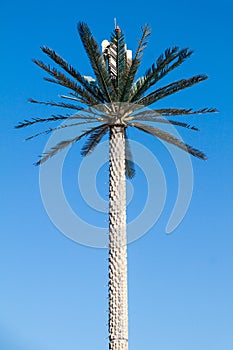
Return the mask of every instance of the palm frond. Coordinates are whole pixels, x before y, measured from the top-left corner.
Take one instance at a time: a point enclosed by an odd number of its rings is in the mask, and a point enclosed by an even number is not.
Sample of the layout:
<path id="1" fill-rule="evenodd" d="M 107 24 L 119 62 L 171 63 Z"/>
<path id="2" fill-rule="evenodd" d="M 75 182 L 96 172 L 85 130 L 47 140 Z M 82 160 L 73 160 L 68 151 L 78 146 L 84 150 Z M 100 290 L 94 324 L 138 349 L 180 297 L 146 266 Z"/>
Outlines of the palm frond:
<path id="1" fill-rule="evenodd" d="M 104 102 L 104 98 L 103 97 L 100 89 L 96 85 L 95 87 L 88 82 L 83 75 L 82 75 L 73 67 L 69 64 L 60 56 L 53 50 L 45 46 L 41 47 L 41 49 L 44 53 L 48 55 L 52 60 L 62 68 L 69 74 L 74 78 L 100 103 Z"/>
<path id="2" fill-rule="evenodd" d="M 68 116 L 64 116 L 58 115 L 59 116 L 54 116 L 47 118 L 33 118 L 30 120 L 25 119 L 23 122 L 19 122 L 18 125 L 15 126 L 16 129 L 21 128 L 33 125 L 33 124 L 47 122 L 53 121 L 64 120 L 69 118 Z"/>
<path id="3" fill-rule="evenodd" d="M 44 77 L 44 80 L 52 83 L 57 84 L 62 86 L 73 90 L 74 91 L 73 96 L 77 97 L 75 99 L 76 101 L 86 105 L 89 105 L 90 103 L 88 100 L 81 96 L 80 95 L 77 91 L 76 84 L 73 82 L 67 82 L 62 81 L 64 82 L 55 79 Z M 95 105 L 93 102 L 92 105 Z M 68 93 L 71 94 L 71 92 Z M 74 98 L 73 99 L 74 101 Z"/>
<path id="4" fill-rule="evenodd" d="M 135 175 L 135 169 L 132 154 L 129 141 L 126 130 L 125 128 L 125 162 L 126 176 L 128 179 L 132 179 Z"/>
<path id="5" fill-rule="evenodd" d="M 83 138 L 83 137 L 88 135 L 96 130 L 103 127 L 103 125 L 101 125 L 96 127 L 85 131 L 80 135 L 72 139 L 59 142 L 56 146 L 52 147 L 48 152 L 42 155 L 40 160 L 39 161 L 34 164 L 36 165 L 40 165 L 47 161 L 49 159 L 54 156 L 60 151 L 69 146 L 77 142 Z"/>
<path id="6" fill-rule="evenodd" d="M 124 70 L 125 65 L 127 64 L 125 48 L 125 40 L 123 32 L 118 30 L 115 30 L 111 37 L 111 41 L 109 47 L 107 51 L 107 59 L 109 71 L 112 78 L 113 83 L 115 86 L 117 94 L 117 100 L 119 100 L 120 96 L 120 90 L 125 77 L 122 73 Z"/>
<path id="7" fill-rule="evenodd" d="M 161 64 L 160 62 L 160 58 L 156 60 L 157 68 L 155 72 L 154 71 L 155 76 L 152 80 L 150 86 L 154 85 L 155 83 L 161 79 L 170 72 L 179 66 L 188 58 L 193 54 L 193 51 L 188 48 L 184 48 L 177 52 L 173 57 L 169 57 L 170 49 L 165 50 L 165 57 L 161 59 Z M 173 62 L 173 65 L 172 63 L 169 67 L 169 64 Z M 174 62 L 172 61 L 177 60 Z"/>
<path id="8" fill-rule="evenodd" d="M 171 108 L 163 109 L 156 109 L 152 111 L 159 114 L 162 116 L 168 116 L 187 115 L 194 115 L 199 114 L 214 113 L 218 112 L 218 110 L 214 108 L 204 108 L 197 110 L 189 109 Z"/>
<path id="9" fill-rule="evenodd" d="M 28 101 L 32 103 L 45 105 L 50 106 L 52 106 L 64 108 L 78 110 L 83 110 L 83 108 L 79 106 L 71 104 L 63 103 L 59 103 L 51 101 L 43 102 L 45 101 L 38 101 L 31 98 Z"/>
<path id="10" fill-rule="evenodd" d="M 107 70 L 105 62 L 103 56 L 100 52 L 98 45 L 86 23 L 79 22 L 78 27 L 78 31 L 82 42 L 89 59 L 97 80 L 102 93 L 106 102 L 112 102 L 112 95 L 114 95 L 114 86 L 112 85 L 111 78 Z"/>
<path id="11" fill-rule="evenodd" d="M 146 71 L 145 75 L 137 80 L 130 93 L 130 101 L 134 101 L 141 97 L 146 90 L 147 90 L 161 79 L 167 74 L 174 69 L 183 63 L 186 59 L 190 57 L 193 52 L 187 48 L 181 49 L 180 51 L 178 47 L 172 47 L 174 48 L 169 48 L 165 50 L 164 54 L 163 54 L 156 60 L 156 64 L 153 64 L 151 68 Z"/>
<path id="12" fill-rule="evenodd" d="M 46 65 L 46 64 L 39 60 L 33 59 L 33 62 L 53 77 L 56 79 L 44 78 L 46 81 L 58 84 L 68 88 L 74 91 L 79 95 L 80 95 L 84 103 L 89 104 L 95 105 L 98 104 L 98 100 L 94 99 L 86 90 L 70 79 L 65 75 L 61 72 L 59 71 L 55 68 L 51 68 L 50 65 Z"/>
<path id="13" fill-rule="evenodd" d="M 189 124 L 182 122 L 172 120 L 168 119 L 161 118 L 152 116 L 138 116 L 131 120 L 145 121 L 155 123 L 171 124 L 172 125 L 178 126 L 192 130 L 199 131 L 199 129 L 194 126 L 192 126 Z"/>
<path id="14" fill-rule="evenodd" d="M 128 99 L 129 93 L 131 89 L 136 75 L 140 64 L 142 59 L 142 56 L 143 52 L 146 47 L 148 42 L 147 40 L 151 33 L 150 27 L 146 24 L 142 29 L 142 34 L 141 38 L 138 42 L 138 46 L 135 55 L 129 68 L 128 72 L 124 72 L 124 74 L 127 74 L 127 78 L 125 79 L 125 83 L 122 89 L 121 93 L 121 97 L 120 101 L 124 102 L 129 100 Z"/>
<path id="15" fill-rule="evenodd" d="M 84 103 L 86 103 L 85 100 L 84 100 L 76 93 L 69 92 L 69 95 L 71 96 L 63 95 L 58 96 L 61 97 L 61 98 L 71 100 L 77 102 L 86 104 Z M 58 84 L 58 82 L 56 81 L 53 82 Z"/>
<path id="16" fill-rule="evenodd" d="M 140 111 L 136 113 L 131 114 L 129 118 L 127 119 L 132 120 L 133 120 L 145 118 L 145 120 L 148 118 L 154 119 L 158 117 L 168 117 L 183 115 L 194 115 L 199 114 L 214 113 L 218 112 L 218 110 L 213 108 L 203 108 L 199 110 L 193 110 L 192 108 L 188 109 L 176 108 L 165 108 L 161 109 L 149 109 Z"/>
<path id="17" fill-rule="evenodd" d="M 28 126 L 30 126 L 37 123 L 52 122 L 50 121 L 66 120 L 79 119 L 87 121 L 89 120 L 90 121 L 92 120 L 97 122 L 99 119 L 93 116 L 92 118 L 90 115 L 81 114 L 75 113 L 77 114 L 62 116 L 64 115 L 52 115 L 51 117 L 47 118 L 33 118 L 30 120 L 26 120 L 26 118 L 23 122 L 19 122 L 19 124 L 14 127 L 17 128 L 22 128 Z"/>
<path id="18" fill-rule="evenodd" d="M 208 78 L 206 75 L 197 75 L 188 79 L 184 79 L 177 81 L 165 86 L 158 89 L 143 97 L 136 101 L 135 102 L 135 103 L 144 105 L 145 106 L 151 105 L 153 103 L 165 97 L 175 93 L 183 89 L 193 86 L 193 85 L 205 80 Z"/>
<path id="19" fill-rule="evenodd" d="M 197 149 L 196 149 L 189 145 L 183 142 L 171 134 L 154 127 L 137 122 L 135 122 L 128 125 L 132 126 L 138 128 L 138 129 L 157 137 L 169 143 L 174 145 L 188 153 L 189 153 L 198 158 L 205 160 L 207 159 L 206 155 L 201 151 Z"/>
<path id="20" fill-rule="evenodd" d="M 77 95 L 73 95 L 69 96 L 65 95 L 59 95 L 60 98 L 67 99 L 73 101 L 82 103 L 82 100 L 76 96 L 79 96 Z M 72 94 L 70 91 L 69 94 Z"/>
<path id="21" fill-rule="evenodd" d="M 188 129 L 196 131 L 201 131 L 198 128 L 187 123 L 176 121 L 168 119 L 157 118 L 156 122 L 163 123 L 165 123 L 173 125 L 182 127 Z"/>
<path id="22" fill-rule="evenodd" d="M 25 141 L 27 141 L 42 135 L 48 134 L 54 131 L 56 131 L 69 127 L 71 127 L 85 124 L 94 123 L 97 121 L 82 121 L 84 122 L 79 122 L 66 125 L 61 125 L 57 127 L 53 128 L 50 128 L 48 129 L 33 135 L 26 138 Z"/>
<path id="23" fill-rule="evenodd" d="M 86 156 L 90 154 L 101 140 L 106 133 L 107 133 L 109 128 L 108 124 L 103 124 L 100 128 L 94 131 L 89 135 L 88 139 L 85 143 L 81 150 L 81 154 L 82 156 Z"/>

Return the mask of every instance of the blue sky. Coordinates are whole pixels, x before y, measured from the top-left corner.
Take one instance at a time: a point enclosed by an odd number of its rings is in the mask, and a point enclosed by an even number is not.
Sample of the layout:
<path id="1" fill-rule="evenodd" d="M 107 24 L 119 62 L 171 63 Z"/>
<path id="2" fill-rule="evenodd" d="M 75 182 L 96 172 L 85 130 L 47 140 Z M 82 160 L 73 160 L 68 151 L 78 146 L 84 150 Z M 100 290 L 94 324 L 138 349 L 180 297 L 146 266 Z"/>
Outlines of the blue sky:
<path id="1" fill-rule="evenodd" d="M 1 278 L 0 301 L 0 349 L 5 350 L 99 349 L 107 348 L 107 250 L 90 248 L 73 242 L 60 233 L 47 216 L 40 196 L 39 169 L 32 165 L 42 151 L 48 137 L 42 137 L 30 142 L 23 142 L 24 138 L 31 134 L 31 130 L 15 130 L 14 125 L 25 118 L 50 115 L 54 110 L 26 103 L 29 97 L 44 100 L 54 99 L 61 91 L 58 86 L 50 85 L 41 79 L 44 75 L 31 61 L 31 57 L 44 58 L 39 49 L 41 45 L 49 45 L 87 76 L 91 74 L 90 66 L 77 34 L 76 25 L 80 20 L 88 23 L 99 43 L 110 35 L 115 17 L 125 33 L 128 47 L 134 49 L 142 24 L 149 23 L 152 28 L 152 34 L 142 65 L 142 74 L 168 46 L 190 47 L 196 54 L 169 77 L 169 81 L 205 72 L 210 78 L 203 83 L 164 100 L 160 106 L 187 107 L 217 107 L 221 113 L 214 115 L 198 116 L 190 120 L 202 130 L 199 134 L 188 132 L 180 133 L 186 141 L 205 151 L 209 158 L 206 163 L 192 158 L 194 174 L 194 187 L 192 199 L 188 212 L 180 225 L 172 234 L 166 235 L 165 229 L 177 195 L 177 175 L 171 158 L 161 145 L 152 138 L 132 131 L 130 137 L 146 146 L 159 160 L 166 175 L 167 195 L 164 209 L 157 223 L 148 233 L 128 247 L 129 265 L 129 323 L 130 349 L 191 350 L 233 350 L 233 296 L 232 177 L 232 72 L 231 68 L 232 50 L 232 5 L 230 1 L 167 1 L 163 3 L 151 1 L 107 3 L 103 1 L 42 2 L 17 1 L 3 4 L 1 12 L 1 116 L 0 139 L 2 160 L 1 175 L 1 214 L 0 274 Z M 106 222 L 107 216 L 90 209 L 80 198 L 77 186 L 77 174 L 80 146 L 76 145 L 67 159 L 64 178 L 68 198 L 75 210 L 80 211 L 84 220 L 91 216 L 99 224 Z M 142 189 L 145 179 L 138 168 L 138 174 L 133 182 L 134 196 L 129 207 L 129 217 L 133 217 L 144 207 L 145 193 Z M 99 191 L 106 200 L 108 192 L 106 168 L 102 168 L 98 177 Z"/>

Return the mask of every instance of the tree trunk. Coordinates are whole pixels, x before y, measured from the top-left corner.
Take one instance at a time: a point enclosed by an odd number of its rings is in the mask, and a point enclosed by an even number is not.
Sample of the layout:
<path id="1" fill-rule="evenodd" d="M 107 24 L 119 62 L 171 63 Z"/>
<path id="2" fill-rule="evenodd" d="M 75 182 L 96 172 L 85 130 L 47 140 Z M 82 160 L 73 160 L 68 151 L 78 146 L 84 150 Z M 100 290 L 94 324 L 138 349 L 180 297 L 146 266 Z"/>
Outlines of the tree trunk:
<path id="1" fill-rule="evenodd" d="M 109 350 L 128 350 L 128 318 L 127 273 L 127 247 L 126 224 L 126 189 L 125 166 L 125 127 L 120 125 L 111 127 L 110 134 L 110 160 L 109 201 Z"/>

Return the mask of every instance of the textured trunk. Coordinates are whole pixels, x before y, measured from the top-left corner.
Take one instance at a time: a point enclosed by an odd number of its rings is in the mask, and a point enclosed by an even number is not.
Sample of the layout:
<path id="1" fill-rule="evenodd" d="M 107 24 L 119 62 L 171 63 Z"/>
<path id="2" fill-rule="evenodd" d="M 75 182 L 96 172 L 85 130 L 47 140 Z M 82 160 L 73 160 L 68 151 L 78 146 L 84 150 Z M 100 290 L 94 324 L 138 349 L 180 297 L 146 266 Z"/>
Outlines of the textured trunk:
<path id="1" fill-rule="evenodd" d="M 119 125 L 120 126 L 112 126 L 110 133 L 110 184 L 109 193 L 110 197 L 109 202 L 109 350 L 128 350 L 128 325 L 127 282 L 127 248 L 126 225 L 126 190 L 125 167 L 125 138 L 124 127 Z"/>

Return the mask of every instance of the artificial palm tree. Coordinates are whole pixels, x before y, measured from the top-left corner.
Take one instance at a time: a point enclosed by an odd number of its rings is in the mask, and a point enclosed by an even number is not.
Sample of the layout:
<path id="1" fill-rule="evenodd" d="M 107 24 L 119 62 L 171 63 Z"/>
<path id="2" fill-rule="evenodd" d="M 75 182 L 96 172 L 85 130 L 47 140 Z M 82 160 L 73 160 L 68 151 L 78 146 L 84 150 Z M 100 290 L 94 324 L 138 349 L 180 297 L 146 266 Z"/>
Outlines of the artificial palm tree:
<path id="1" fill-rule="evenodd" d="M 127 133 L 127 127 L 136 128 L 174 145 L 200 159 L 206 159 L 205 154 L 180 140 L 171 134 L 154 126 L 163 123 L 167 123 L 184 128 L 194 130 L 198 129 L 183 122 L 173 120 L 173 116 L 203 114 L 217 111 L 213 109 L 204 108 L 199 110 L 174 108 L 150 109 L 146 108 L 159 100 L 207 79 L 207 75 L 196 75 L 190 78 L 176 81 L 157 89 L 153 89 L 156 83 L 191 56 L 192 52 L 188 48 L 180 49 L 176 47 L 167 49 L 145 73 L 142 77 L 136 78 L 143 54 L 151 30 L 147 24 L 142 29 L 142 35 L 133 58 L 128 58 L 124 36 L 118 26 L 115 29 L 107 46 L 101 51 L 88 26 L 84 23 L 78 23 L 78 29 L 79 34 L 95 75 L 95 79 L 83 75 L 75 69 L 53 50 L 47 47 L 41 47 L 42 51 L 68 74 L 68 76 L 61 71 L 39 60 L 33 60 L 35 64 L 39 66 L 51 76 L 44 79 L 69 89 L 68 95 L 62 95 L 63 102 L 41 102 L 30 98 L 30 102 L 59 107 L 76 112 L 69 115 L 53 115 L 47 119 L 35 118 L 21 122 L 15 127 L 20 128 L 32 125 L 36 123 L 45 123 L 61 120 L 68 121 L 65 124 L 46 130 L 28 138 L 29 139 L 44 133 L 48 133 L 62 128 L 85 124 L 98 123 L 98 124 L 85 130 L 74 138 L 60 142 L 47 153 L 43 155 L 36 164 L 40 165 L 66 147 L 82 139 L 87 137 L 81 152 L 84 157 L 92 152 L 96 146 L 107 133 L 109 134 L 109 350 L 128 350 L 127 276 L 126 199 L 126 177 L 130 178 L 134 176 L 134 168 Z"/>

